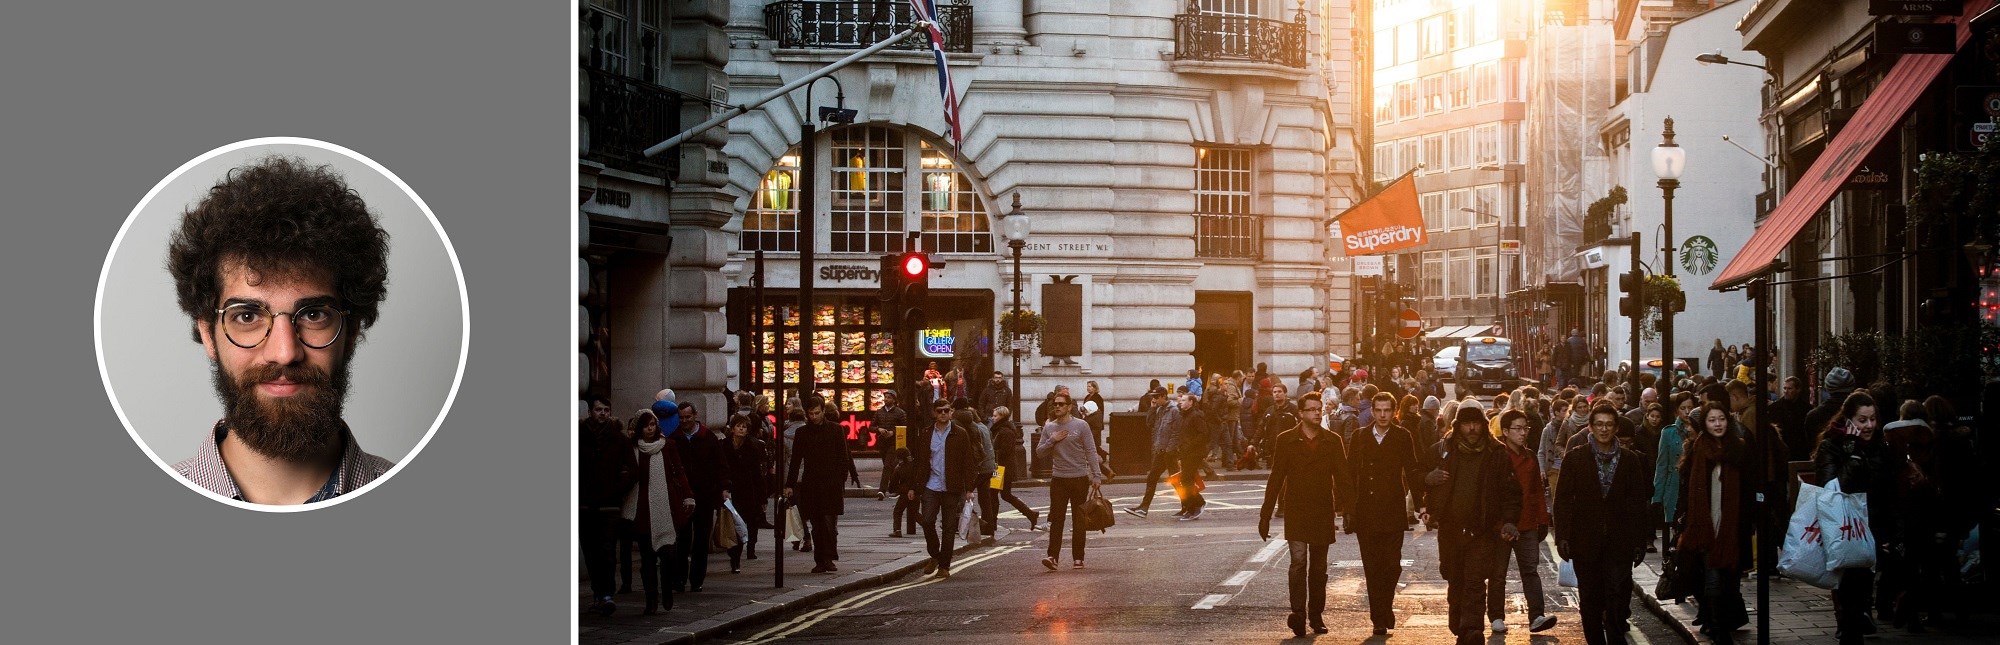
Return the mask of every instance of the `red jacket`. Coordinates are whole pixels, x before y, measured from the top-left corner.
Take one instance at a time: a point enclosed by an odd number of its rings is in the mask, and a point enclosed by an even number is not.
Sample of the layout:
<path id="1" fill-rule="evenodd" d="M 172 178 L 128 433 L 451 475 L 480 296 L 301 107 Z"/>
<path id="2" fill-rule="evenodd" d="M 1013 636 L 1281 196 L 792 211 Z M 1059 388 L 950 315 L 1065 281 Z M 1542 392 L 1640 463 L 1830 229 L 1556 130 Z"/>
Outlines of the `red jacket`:
<path id="1" fill-rule="evenodd" d="M 1516 524 L 1517 529 L 1524 531 L 1550 526 L 1550 519 L 1542 477 L 1535 453 L 1527 450 L 1516 450 L 1507 445 L 1506 452 L 1512 465 L 1516 480 L 1522 491 L 1522 509 Z"/>

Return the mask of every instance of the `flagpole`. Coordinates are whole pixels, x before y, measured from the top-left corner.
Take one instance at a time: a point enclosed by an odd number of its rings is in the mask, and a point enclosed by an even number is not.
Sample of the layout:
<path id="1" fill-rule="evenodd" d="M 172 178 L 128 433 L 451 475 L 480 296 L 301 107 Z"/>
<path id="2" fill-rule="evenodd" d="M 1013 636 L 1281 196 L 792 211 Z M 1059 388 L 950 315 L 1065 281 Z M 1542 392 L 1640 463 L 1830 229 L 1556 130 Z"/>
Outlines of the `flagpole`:
<path id="1" fill-rule="evenodd" d="M 919 22 L 911 27 L 850 55 L 782 86 L 748 103 L 732 107 L 721 114 L 646 149 L 643 156 L 654 157 L 682 143 L 689 138 L 744 114 L 766 103 L 883 50 L 908 37 L 925 27 L 926 23 Z"/>

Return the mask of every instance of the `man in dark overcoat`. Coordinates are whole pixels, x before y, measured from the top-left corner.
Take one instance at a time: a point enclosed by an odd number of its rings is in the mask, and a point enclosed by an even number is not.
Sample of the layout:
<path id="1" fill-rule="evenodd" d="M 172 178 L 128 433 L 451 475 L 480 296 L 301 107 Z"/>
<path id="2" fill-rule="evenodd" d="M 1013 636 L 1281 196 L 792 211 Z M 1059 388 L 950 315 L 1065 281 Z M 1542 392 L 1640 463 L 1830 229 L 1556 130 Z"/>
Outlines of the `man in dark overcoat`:
<path id="1" fill-rule="evenodd" d="M 1406 499 L 1413 490 L 1420 492 L 1422 468 L 1413 436 L 1408 430 L 1393 424 L 1395 403 L 1393 395 L 1380 393 L 1371 401 L 1373 425 L 1355 432 L 1349 443 L 1350 465 L 1357 483 L 1347 515 L 1346 532 L 1357 535 L 1363 566 L 1374 634 L 1382 635 L 1395 627 L 1393 601 L 1401 570 L 1400 560 L 1408 519 Z"/>
<path id="2" fill-rule="evenodd" d="M 1552 519 L 1560 557 L 1574 562 L 1582 624 L 1588 645 L 1625 644 L 1633 582 L 1631 569 L 1644 558 L 1646 545 L 1650 537 L 1650 501 L 1652 494 L 1650 470 L 1641 466 L 1643 459 L 1635 451 L 1620 446 L 1617 439 L 1618 417 L 1612 406 L 1600 404 L 1590 412 L 1590 439 L 1582 446 L 1570 450 L 1564 458 L 1567 474 L 1558 481 Z"/>
<path id="3" fill-rule="evenodd" d="M 844 511 L 842 480 L 845 474 L 859 487 L 859 478 L 849 449 L 845 430 L 828 420 L 824 398 L 814 394 L 805 403 L 807 422 L 796 432 L 787 470 L 785 496 L 795 504 L 810 529 L 815 563 L 814 574 L 838 571 L 835 561 L 839 559 L 837 521 Z"/>
<path id="4" fill-rule="evenodd" d="M 1485 595 L 1490 577 L 1498 574 L 1496 564 L 1506 542 L 1520 537 L 1514 522 L 1521 512 L 1521 491 L 1514 479 L 1513 467 L 1499 442 L 1491 434 L 1483 409 L 1469 405 L 1461 408 L 1453 422 L 1453 433 L 1440 441 L 1438 466 L 1426 474 L 1426 511 L 1436 522 L 1442 573 L 1448 584 L 1449 624 L 1460 645 L 1475 645 L 1485 641 Z"/>
<path id="5" fill-rule="evenodd" d="M 707 538 L 712 532 L 717 513 L 729 496 L 731 467 L 729 454 L 722 441 L 698 422 L 692 405 L 679 405 L 657 400 L 651 410 L 664 421 L 666 414 L 679 415 L 681 422 L 666 437 L 675 443 L 697 503 L 694 511 L 682 525 L 676 527 L 677 535 L 701 537 L 697 539 L 681 539 L 676 542 L 676 557 L 685 565 L 670 567 L 667 586 L 675 590 L 701 591 L 706 577 L 710 550 Z"/>
<path id="6" fill-rule="evenodd" d="M 1351 485 L 1341 438 L 1321 428 L 1321 400 L 1310 396 L 1299 403 L 1302 416 L 1288 416 L 1292 429 L 1280 433 L 1271 441 L 1273 463 L 1260 512 L 1259 535 L 1268 541 L 1272 516 L 1280 495 L 1284 496 L 1285 512 L 1284 536 L 1290 549 L 1289 592 L 1291 610 L 1287 621 L 1296 636 L 1303 636 L 1308 620 L 1314 633 L 1327 633 L 1323 617 L 1327 578 L 1328 548 L 1336 540 L 1336 513 Z M 1281 424 L 1288 420 L 1281 416 L 1275 420 Z"/>

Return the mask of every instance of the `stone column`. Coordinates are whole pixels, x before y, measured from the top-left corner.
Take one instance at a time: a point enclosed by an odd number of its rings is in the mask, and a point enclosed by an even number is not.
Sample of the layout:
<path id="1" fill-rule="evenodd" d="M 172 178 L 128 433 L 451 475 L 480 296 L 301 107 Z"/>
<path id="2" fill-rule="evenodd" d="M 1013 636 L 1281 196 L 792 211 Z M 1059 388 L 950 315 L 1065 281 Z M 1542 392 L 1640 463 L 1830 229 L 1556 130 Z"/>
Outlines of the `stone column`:
<path id="1" fill-rule="evenodd" d="M 977 0 L 973 3 L 973 42 L 977 44 L 1024 44 L 1026 35 L 1023 19 L 1024 0 Z"/>

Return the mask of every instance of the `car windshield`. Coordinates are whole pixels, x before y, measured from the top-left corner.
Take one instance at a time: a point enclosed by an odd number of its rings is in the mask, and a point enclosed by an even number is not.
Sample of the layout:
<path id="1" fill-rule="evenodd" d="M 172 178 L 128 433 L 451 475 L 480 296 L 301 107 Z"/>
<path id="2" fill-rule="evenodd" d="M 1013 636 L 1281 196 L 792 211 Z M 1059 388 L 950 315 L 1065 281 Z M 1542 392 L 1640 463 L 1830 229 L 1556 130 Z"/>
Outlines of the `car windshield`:
<path id="1" fill-rule="evenodd" d="M 1469 344 L 1466 353 L 1466 360 L 1471 361 L 1504 361 L 1510 359 L 1510 346 L 1505 344 L 1497 343 L 1493 344 Z"/>

